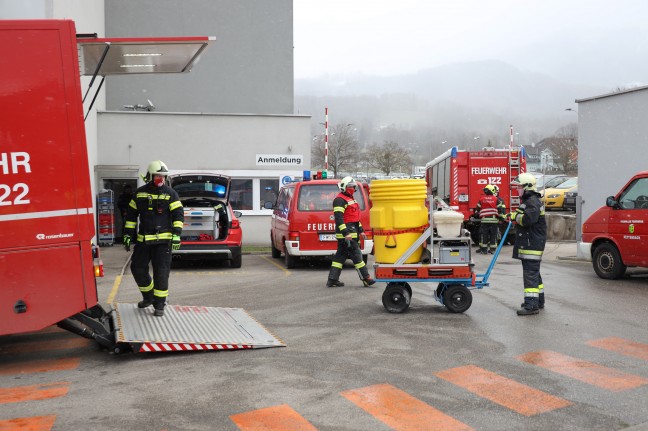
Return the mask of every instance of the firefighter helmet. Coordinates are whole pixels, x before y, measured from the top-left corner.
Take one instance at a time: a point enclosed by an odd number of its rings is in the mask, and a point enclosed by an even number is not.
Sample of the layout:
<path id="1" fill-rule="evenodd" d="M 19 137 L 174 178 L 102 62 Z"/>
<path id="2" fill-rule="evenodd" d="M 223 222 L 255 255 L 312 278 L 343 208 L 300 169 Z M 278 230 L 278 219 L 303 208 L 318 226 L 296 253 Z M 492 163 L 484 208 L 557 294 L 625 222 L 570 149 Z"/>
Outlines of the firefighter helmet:
<path id="1" fill-rule="evenodd" d="M 513 181 L 513 185 L 521 187 L 525 190 L 529 190 L 536 191 L 536 179 L 534 175 L 529 173 L 522 173 Z"/>
<path id="2" fill-rule="evenodd" d="M 499 193 L 499 187 L 496 185 L 492 185 L 493 189 L 495 195 L 498 195 Z"/>
<path id="3" fill-rule="evenodd" d="M 350 176 L 346 176 L 338 183 L 338 187 L 342 192 L 346 191 L 346 189 L 351 187 L 356 188 L 356 183 L 354 179 Z"/>
<path id="4" fill-rule="evenodd" d="M 148 182 L 152 180 L 154 175 L 158 175 L 167 176 L 169 172 L 167 167 L 165 163 L 160 160 L 156 160 L 150 162 L 147 169 L 147 173 L 145 179 Z"/>
<path id="5" fill-rule="evenodd" d="M 484 187 L 484 192 L 487 194 L 494 195 L 495 193 L 495 189 L 493 185 L 489 184 Z"/>

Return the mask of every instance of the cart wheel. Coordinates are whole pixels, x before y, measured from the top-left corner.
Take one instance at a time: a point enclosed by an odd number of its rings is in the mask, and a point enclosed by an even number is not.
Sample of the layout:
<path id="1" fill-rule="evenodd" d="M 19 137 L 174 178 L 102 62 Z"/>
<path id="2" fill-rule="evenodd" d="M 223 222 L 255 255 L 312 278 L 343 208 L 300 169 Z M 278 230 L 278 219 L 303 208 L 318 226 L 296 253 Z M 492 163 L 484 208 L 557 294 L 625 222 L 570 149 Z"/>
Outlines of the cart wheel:
<path id="1" fill-rule="evenodd" d="M 472 301 L 472 295 L 469 289 L 462 285 L 452 285 L 445 290 L 444 297 L 444 304 L 449 311 L 453 313 L 462 313 L 470 308 Z"/>
<path id="2" fill-rule="evenodd" d="M 443 296 L 444 292 L 447 288 L 446 284 L 444 283 L 439 283 L 437 288 L 436 289 L 436 299 L 443 303 Z"/>
<path id="3" fill-rule="evenodd" d="M 411 286 L 408 283 L 404 282 L 405 283 L 401 283 L 405 289 L 406 289 L 409 294 L 410 301 L 413 295 Z"/>
<path id="4" fill-rule="evenodd" d="M 386 310 L 391 313 L 401 313 L 407 310 L 409 306 L 411 297 L 410 290 L 408 290 L 409 286 L 403 286 L 407 283 L 388 283 L 386 288 L 382 296 L 382 301 Z"/>

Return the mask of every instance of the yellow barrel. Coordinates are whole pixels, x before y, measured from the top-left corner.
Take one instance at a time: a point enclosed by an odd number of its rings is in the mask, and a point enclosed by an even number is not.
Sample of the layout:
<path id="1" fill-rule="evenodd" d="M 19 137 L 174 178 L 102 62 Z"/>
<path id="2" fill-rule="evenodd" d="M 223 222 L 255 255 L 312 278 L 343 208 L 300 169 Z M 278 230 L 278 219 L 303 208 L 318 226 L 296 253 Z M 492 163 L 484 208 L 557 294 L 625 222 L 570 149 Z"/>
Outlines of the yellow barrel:
<path id="1" fill-rule="evenodd" d="M 425 204 L 427 192 L 425 179 L 394 179 L 390 180 L 375 180 L 370 183 L 370 197 L 373 205 L 370 211 L 370 221 L 374 234 L 374 254 L 376 263 L 395 263 L 414 242 L 421 236 L 428 224 L 428 210 Z M 424 243 L 421 248 L 417 249 L 404 263 L 420 263 Z"/>

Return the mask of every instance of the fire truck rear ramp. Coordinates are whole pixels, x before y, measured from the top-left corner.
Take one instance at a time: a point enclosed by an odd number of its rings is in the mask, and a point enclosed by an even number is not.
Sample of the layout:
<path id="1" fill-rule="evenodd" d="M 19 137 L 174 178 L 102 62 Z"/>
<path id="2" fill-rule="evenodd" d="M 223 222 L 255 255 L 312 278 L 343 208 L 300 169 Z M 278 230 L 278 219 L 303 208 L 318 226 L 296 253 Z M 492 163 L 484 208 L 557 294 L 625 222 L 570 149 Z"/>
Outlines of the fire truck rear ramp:
<path id="1" fill-rule="evenodd" d="M 285 343 L 274 336 L 244 310 L 239 308 L 226 308 L 195 306 L 167 305 L 164 317 L 153 317 L 153 308 L 138 309 L 137 304 L 117 303 L 113 305 L 113 316 L 116 327 L 116 341 L 118 345 L 128 344 L 134 352 L 210 351 L 279 347 L 285 347 Z"/>

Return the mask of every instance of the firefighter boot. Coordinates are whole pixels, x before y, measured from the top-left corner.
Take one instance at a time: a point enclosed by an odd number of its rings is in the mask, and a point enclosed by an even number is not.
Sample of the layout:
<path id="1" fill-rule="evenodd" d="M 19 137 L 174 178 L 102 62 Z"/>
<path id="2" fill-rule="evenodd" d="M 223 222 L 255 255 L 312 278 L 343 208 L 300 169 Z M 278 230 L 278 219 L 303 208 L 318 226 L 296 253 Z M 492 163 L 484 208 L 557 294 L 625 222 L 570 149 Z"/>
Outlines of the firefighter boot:
<path id="1" fill-rule="evenodd" d="M 341 274 L 341 268 L 337 268 L 332 266 L 329 273 L 328 278 L 326 285 L 328 287 L 341 287 L 345 285 L 341 281 L 340 283 L 339 278 Z"/>
<path id="2" fill-rule="evenodd" d="M 544 296 L 544 292 L 539 294 L 539 299 L 538 308 L 540 309 L 544 309 L 544 301 L 545 303 Z M 521 305 L 522 309 L 524 306 L 524 301 Z"/>
<path id="3" fill-rule="evenodd" d="M 142 292 L 143 298 L 144 299 L 137 304 L 138 308 L 146 308 L 153 304 L 154 297 L 153 295 L 153 291 L 151 290 L 148 292 Z"/>
<path id="4" fill-rule="evenodd" d="M 370 287 L 376 283 L 375 280 L 369 277 L 362 279 L 364 287 Z"/>
<path id="5" fill-rule="evenodd" d="M 154 316 L 160 317 L 164 316 L 165 300 L 156 299 L 153 304 L 154 308 Z"/>
<path id="6" fill-rule="evenodd" d="M 527 297 L 522 305 L 521 309 L 517 310 L 517 315 L 522 316 L 526 315 L 539 314 L 539 303 L 538 298 L 533 298 Z"/>

